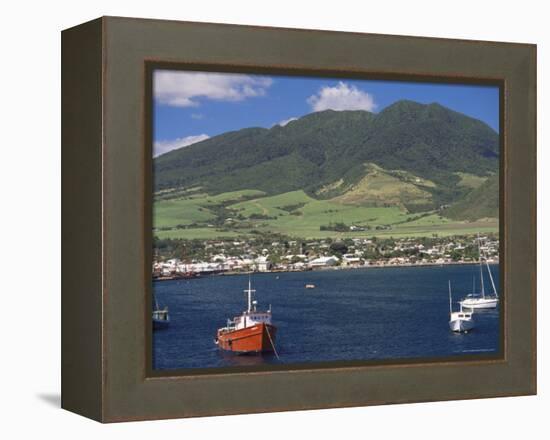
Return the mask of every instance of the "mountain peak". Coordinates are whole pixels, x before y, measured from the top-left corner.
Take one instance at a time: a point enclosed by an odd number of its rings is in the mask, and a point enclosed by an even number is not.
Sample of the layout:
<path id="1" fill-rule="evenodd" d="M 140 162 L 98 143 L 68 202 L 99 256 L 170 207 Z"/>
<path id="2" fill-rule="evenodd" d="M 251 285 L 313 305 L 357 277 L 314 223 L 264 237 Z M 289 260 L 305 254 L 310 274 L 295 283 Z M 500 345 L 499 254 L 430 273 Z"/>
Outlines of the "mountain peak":
<path id="1" fill-rule="evenodd" d="M 383 109 L 381 113 L 387 111 L 398 110 L 407 111 L 423 109 L 427 107 L 427 105 L 422 103 L 417 102 L 412 100 L 403 99 L 394 102 Z"/>

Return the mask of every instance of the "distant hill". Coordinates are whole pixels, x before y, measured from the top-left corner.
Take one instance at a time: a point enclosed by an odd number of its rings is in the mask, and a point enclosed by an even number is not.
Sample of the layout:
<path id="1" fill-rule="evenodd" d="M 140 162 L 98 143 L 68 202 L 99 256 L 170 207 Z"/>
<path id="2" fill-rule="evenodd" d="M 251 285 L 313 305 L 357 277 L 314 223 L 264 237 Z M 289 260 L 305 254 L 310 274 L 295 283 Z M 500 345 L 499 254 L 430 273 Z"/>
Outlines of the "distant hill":
<path id="1" fill-rule="evenodd" d="M 496 174 L 487 179 L 482 185 L 468 193 L 449 208 L 444 211 L 444 215 L 449 218 L 459 220 L 468 220 L 472 221 L 484 218 L 499 218 L 499 176 Z"/>
<path id="2" fill-rule="evenodd" d="M 200 187 L 209 194 L 248 189 L 254 189 L 273 195 L 302 189 L 312 197 L 326 199 L 333 198 L 342 202 L 362 205 L 385 204 L 405 206 L 409 211 L 434 209 L 441 205 L 459 203 L 467 204 L 475 195 L 465 198 L 472 190 L 466 186 L 459 185 L 461 172 L 485 178 L 498 172 L 499 156 L 498 134 L 483 122 L 436 104 L 421 104 L 410 101 L 399 101 L 376 114 L 364 111 L 326 111 L 309 114 L 282 127 L 277 125 L 271 128 L 248 128 L 223 134 L 190 146 L 169 152 L 153 160 L 155 189 Z"/>

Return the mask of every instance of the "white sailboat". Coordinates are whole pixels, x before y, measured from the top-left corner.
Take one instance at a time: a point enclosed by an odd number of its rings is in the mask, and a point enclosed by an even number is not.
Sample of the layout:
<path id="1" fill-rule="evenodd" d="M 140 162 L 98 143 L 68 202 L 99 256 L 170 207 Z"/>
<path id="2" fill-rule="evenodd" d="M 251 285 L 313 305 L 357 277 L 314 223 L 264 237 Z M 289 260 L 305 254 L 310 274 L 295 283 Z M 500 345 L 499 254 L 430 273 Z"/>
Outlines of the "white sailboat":
<path id="1" fill-rule="evenodd" d="M 453 313 L 452 305 L 452 301 L 451 284 L 449 279 L 449 302 L 450 312 L 449 326 L 451 331 L 456 332 L 467 332 L 475 327 L 475 323 L 473 319 L 473 314 L 471 311 L 467 312 L 464 312 L 461 304 L 460 311 Z"/>
<path id="2" fill-rule="evenodd" d="M 499 298 L 488 262 L 486 256 L 482 253 L 479 235 L 478 237 L 479 261 L 480 274 L 481 290 L 480 294 L 474 293 L 470 294 L 460 302 L 461 307 L 469 309 L 489 309 L 496 308 L 499 302 Z M 485 293 L 485 289 L 483 273 L 483 262 L 484 260 L 488 272 L 493 292 L 492 294 L 488 295 Z"/>

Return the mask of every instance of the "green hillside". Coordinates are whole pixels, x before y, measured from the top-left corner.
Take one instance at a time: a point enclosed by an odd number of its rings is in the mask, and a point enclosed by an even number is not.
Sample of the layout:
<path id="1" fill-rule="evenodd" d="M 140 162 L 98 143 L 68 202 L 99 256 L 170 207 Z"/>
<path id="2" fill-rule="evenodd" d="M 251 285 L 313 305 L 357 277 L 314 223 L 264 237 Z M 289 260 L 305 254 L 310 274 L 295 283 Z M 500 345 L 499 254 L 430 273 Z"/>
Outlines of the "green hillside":
<path id="1" fill-rule="evenodd" d="M 449 218 L 459 220 L 467 220 L 472 221 L 485 218 L 499 218 L 499 176 L 496 174 L 487 179 L 482 185 L 474 189 L 450 207 L 444 211 L 444 215 Z"/>
<path id="2" fill-rule="evenodd" d="M 432 182 L 413 175 L 405 171 L 393 170 L 386 170 L 374 164 L 368 163 L 365 166 L 365 174 L 362 179 L 346 188 L 344 193 L 332 199 L 333 200 L 345 204 L 352 204 L 366 206 L 395 206 L 413 211 L 420 211 L 433 208 L 433 197 L 430 190 L 437 186 Z"/>

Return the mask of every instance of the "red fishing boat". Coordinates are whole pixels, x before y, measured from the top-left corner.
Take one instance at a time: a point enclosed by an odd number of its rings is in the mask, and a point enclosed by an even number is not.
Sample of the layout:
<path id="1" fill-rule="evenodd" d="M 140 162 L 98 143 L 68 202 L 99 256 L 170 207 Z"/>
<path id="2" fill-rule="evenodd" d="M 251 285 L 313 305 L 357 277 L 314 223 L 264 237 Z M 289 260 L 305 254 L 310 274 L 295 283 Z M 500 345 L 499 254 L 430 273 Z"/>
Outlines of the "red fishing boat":
<path id="1" fill-rule="evenodd" d="M 263 312 L 257 310 L 257 301 L 253 300 L 253 294 L 255 290 L 251 289 L 251 282 L 249 278 L 248 290 L 244 290 L 248 297 L 248 308 L 240 315 L 228 321 L 226 326 L 218 329 L 215 342 L 221 349 L 237 353 L 250 353 L 273 352 L 277 355 L 274 343 L 277 328 L 272 323 L 271 305 L 268 310 Z"/>

